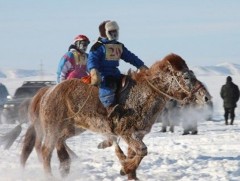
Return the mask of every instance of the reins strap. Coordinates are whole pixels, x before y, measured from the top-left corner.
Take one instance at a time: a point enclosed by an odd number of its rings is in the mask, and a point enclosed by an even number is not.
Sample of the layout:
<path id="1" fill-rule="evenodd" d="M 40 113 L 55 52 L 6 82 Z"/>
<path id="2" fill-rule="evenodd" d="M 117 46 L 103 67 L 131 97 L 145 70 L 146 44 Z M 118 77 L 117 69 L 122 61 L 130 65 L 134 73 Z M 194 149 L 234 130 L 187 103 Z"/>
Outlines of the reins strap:
<path id="1" fill-rule="evenodd" d="M 86 104 L 92 93 L 93 87 L 94 86 L 90 86 L 91 88 L 90 92 L 89 92 L 88 96 L 85 101 L 81 107 L 79 107 L 78 111 L 75 113 L 73 113 L 75 114 L 70 117 L 64 118 L 64 120 L 68 120 L 73 118 L 80 113 L 83 108 Z"/>
<path id="2" fill-rule="evenodd" d="M 158 93 L 163 95 L 168 98 L 171 99 L 175 100 L 179 102 L 181 102 L 183 101 L 176 98 L 165 93 L 154 86 L 150 81 L 146 79 L 147 82 L 150 86 L 151 87 Z"/>
<path id="3" fill-rule="evenodd" d="M 190 93 L 193 94 L 195 93 L 200 89 L 204 87 L 203 84 L 199 84 L 199 86 Z"/>

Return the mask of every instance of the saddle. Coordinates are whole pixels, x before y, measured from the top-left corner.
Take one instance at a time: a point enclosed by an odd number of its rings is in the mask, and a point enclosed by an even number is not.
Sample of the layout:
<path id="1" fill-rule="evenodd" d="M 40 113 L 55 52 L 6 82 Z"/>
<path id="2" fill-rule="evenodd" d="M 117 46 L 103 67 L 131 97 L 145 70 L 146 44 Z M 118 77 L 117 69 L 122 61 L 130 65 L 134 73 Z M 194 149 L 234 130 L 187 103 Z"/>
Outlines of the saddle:
<path id="1" fill-rule="evenodd" d="M 117 90 L 117 94 L 119 94 L 123 91 L 125 90 L 128 85 L 130 80 L 128 75 L 125 75 L 123 74 L 120 80 Z M 87 76 L 85 76 L 80 79 L 80 81 L 86 84 L 90 84 L 91 82 L 91 76 L 89 75 Z"/>

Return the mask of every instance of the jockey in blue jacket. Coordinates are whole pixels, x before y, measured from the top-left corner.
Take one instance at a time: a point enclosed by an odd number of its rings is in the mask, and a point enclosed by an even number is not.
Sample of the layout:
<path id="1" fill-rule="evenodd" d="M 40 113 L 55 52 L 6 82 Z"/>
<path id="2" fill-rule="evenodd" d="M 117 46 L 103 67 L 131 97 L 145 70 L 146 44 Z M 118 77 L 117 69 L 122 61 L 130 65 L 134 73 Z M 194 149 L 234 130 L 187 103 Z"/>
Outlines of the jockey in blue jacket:
<path id="1" fill-rule="evenodd" d="M 100 24 L 99 28 L 100 34 L 98 41 L 93 45 L 89 53 L 87 64 L 87 68 L 90 73 L 91 77 L 91 85 L 99 85 L 99 96 L 100 100 L 108 112 L 108 117 L 112 118 L 113 117 L 119 114 L 118 111 L 122 110 L 116 101 L 115 95 L 117 88 L 118 83 L 121 77 L 120 71 L 118 68 L 119 64 L 119 60 L 121 59 L 131 64 L 140 70 L 148 68 L 144 64 L 144 62 L 131 52 L 121 43 L 117 41 L 119 34 L 119 28 L 118 24 L 114 21 L 105 21 Z"/>
<path id="2" fill-rule="evenodd" d="M 87 55 L 86 51 L 88 46 L 90 42 L 88 38 L 84 35 L 77 35 L 79 36 L 75 37 L 73 44 L 71 44 L 69 48 L 67 53 L 65 53 L 63 57 L 61 59 L 58 66 L 57 77 L 57 82 L 59 83 L 67 79 L 76 78 L 81 78 L 88 75 L 86 65 L 88 53 Z"/>

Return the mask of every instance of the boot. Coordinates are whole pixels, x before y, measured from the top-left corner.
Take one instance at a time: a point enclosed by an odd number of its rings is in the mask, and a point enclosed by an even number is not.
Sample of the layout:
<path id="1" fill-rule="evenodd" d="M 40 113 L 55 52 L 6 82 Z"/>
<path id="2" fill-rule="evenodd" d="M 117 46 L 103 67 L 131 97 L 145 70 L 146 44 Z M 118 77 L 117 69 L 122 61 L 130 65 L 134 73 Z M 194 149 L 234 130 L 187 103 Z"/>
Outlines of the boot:
<path id="1" fill-rule="evenodd" d="M 106 108 L 107 110 L 108 116 L 106 117 L 111 118 L 117 117 L 118 119 L 119 117 L 121 112 L 121 108 L 119 104 L 114 104 L 116 105 L 112 105 Z"/>
<path id="2" fill-rule="evenodd" d="M 233 125 L 234 119 L 232 119 L 230 123 L 232 125 Z"/>
<path id="3" fill-rule="evenodd" d="M 163 126 L 161 130 L 161 132 L 166 132 L 167 130 L 165 126 Z"/>
<path id="4" fill-rule="evenodd" d="M 174 126 L 170 126 L 170 127 L 169 131 L 173 133 L 174 131 Z"/>
<path id="5" fill-rule="evenodd" d="M 225 121 L 225 125 L 228 125 L 228 121 L 226 119 Z"/>
<path id="6" fill-rule="evenodd" d="M 197 135 L 198 133 L 198 131 L 197 130 L 193 130 L 191 134 L 193 135 Z"/>
<path id="7" fill-rule="evenodd" d="M 186 135 L 190 134 L 189 130 L 184 130 L 182 135 Z"/>

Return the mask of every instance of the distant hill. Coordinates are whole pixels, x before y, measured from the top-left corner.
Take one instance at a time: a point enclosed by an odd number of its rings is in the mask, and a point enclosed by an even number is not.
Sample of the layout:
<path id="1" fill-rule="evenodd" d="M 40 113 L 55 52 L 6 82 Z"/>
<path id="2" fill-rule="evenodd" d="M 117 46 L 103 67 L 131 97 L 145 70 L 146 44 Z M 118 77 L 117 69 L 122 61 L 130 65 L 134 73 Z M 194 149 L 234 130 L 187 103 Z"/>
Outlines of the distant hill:
<path id="1" fill-rule="evenodd" d="M 235 75 L 240 75 L 240 66 L 239 64 L 227 63 L 223 63 L 213 66 L 198 66 L 190 68 L 194 71 L 194 72 L 196 75 L 201 76 L 218 75 L 222 75 L 225 76 L 232 75 L 237 76 Z"/>
<path id="2" fill-rule="evenodd" d="M 217 65 L 211 66 L 200 66 L 190 67 L 194 72 L 196 76 L 203 76 L 220 75 L 224 76 L 233 75 L 240 75 L 240 66 L 239 64 L 227 63 L 222 63 Z M 0 69 L 0 78 L 21 78 L 37 76 L 41 76 L 41 72 L 40 70 L 36 70 L 18 69 Z M 54 72 L 44 72 L 44 76 L 54 76 L 57 74 Z"/>
<path id="3" fill-rule="evenodd" d="M 53 75 L 55 75 L 55 73 L 49 72 L 43 72 L 43 73 L 39 70 L 35 70 L 19 69 L 0 69 L 0 78 L 22 78 L 26 77 L 41 76 L 42 74 L 46 76 Z"/>

